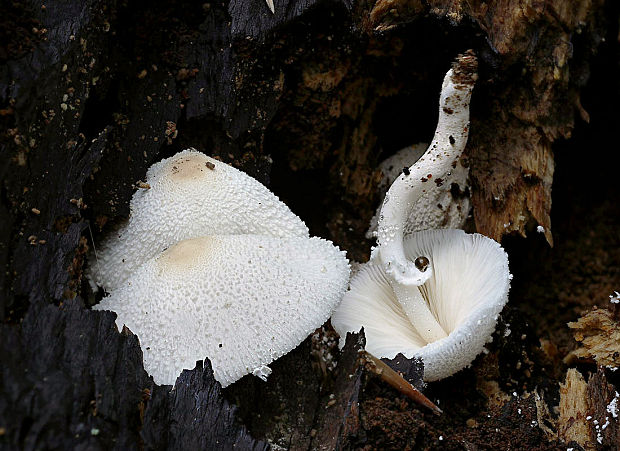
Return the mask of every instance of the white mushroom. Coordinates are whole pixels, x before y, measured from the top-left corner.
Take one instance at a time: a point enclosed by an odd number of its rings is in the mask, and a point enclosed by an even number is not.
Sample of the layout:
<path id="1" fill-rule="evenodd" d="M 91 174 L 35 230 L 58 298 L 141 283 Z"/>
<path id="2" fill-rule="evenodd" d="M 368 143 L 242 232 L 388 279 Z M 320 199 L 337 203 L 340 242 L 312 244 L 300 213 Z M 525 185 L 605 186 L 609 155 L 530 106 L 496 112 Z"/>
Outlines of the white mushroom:
<path id="1" fill-rule="evenodd" d="M 145 368 L 158 384 L 173 384 L 183 368 L 194 368 L 196 361 L 208 357 L 211 361 L 216 379 L 225 387 L 249 373 L 265 378 L 270 372 L 268 364 L 293 349 L 328 319 L 347 288 L 349 268 L 345 254 L 328 241 L 319 238 L 289 237 L 280 238 L 254 235 L 230 235 L 205 237 L 181 241 L 141 266 L 122 286 L 94 308 L 115 311 L 118 316 L 116 322 L 119 327 L 124 324 L 139 337 L 143 351 Z"/>
<path id="2" fill-rule="evenodd" d="M 429 148 L 418 161 L 395 180 L 385 197 L 379 219 L 377 238 L 378 244 L 376 251 L 385 271 L 392 280 L 392 284 L 401 305 L 411 321 L 419 326 L 419 332 L 426 341 L 433 341 L 446 336 L 446 331 L 441 328 L 414 287 L 424 283 L 432 274 L 432 266 L 428 268 L 427 259 L 413 261 L 406 258 L 403 245 L 404 231 L 411 210 L 418 200 L 428 190 L 426 186 L 442 183 L 445 176 L 457 163 L 467 141 L 469 126 L 469 104 L 476 76 L 477 60 L 471 51 L 459 57 L 444 79 L 439 102 L 439 120 L 433 140 Z"/>
<path id="3" fill-rule="evenodd" d="M 275 13 L 275 8 L 273 0 L 266 0 L 266 2 L 269 8 L 272 13 Z"/>
<path id="4" fill-rule="evenodd" d="M 415 203 L 410 212 L 404 227 L 403 236 L 407 236 L 414 232 L 431 229 L 444 228 L 462 228 L 468 216 L 470 208 L 470 199 L 468 194 L 469 182 L 469 169 L 462 164 L 461 159 L 440 184 L 431 184 L 426 191 Z M 382 174 L 382 178 L 378 186 L 379 196 L 384 197 L 390 185 L 402 174 L 403 170 L 415 164 L 428 148 L 428 144 L 420 143 L 402 149 L 379 164 L 379 168 Z M 381 211 L 380 205 L 371 221 L 366 237 L 370 239 L 376 235 L 378 221 Z"/>
<path id="5" fill-rule="evenodd" d="M 91 257 L 89 278 L 92 284 L 102 286 L 109 292 L 121 285 L 142 263 L 157 255 L 167 247 L 181 240 L 203 236 L 222 234 L 257 234 L 275 236 L 308 236 L 308 230 L 304 223 L 282 202 L 263 185 L 243 172 L 190 148 L 155 164 L 147 171 L 146 182 L 149 189 L 139 189 L 131 199 L 129 219 L 106 238 L 97 248 L 96 259 Z"/>
<path id="6" fill-rule="evenodd" d="M 332 324 L 341 337 L 345 337 L 348 331 L 357 332 L 363 326 L 367 341 L 366 350 L 378 358 L 393 358 L 400 352 L 408 358 L 421 358 L 424 363 L 424 378 L 428 381 L 437 380 L 451 375 L 470 364 L 481 351 L 494 330 L 498 315 L 507 301 L 510 277 L 507 256 L 498 243 L 480 234 L 467 234 L 460 230 L 444 230 L 418 231 L 405 239 L 405 257 L 410 258 L 420 255 L 428 256 L 432 266 L 432 276 L 421 286 L 414 288 L 447 336 L 437 340 L 426 340 L 418 324 L 412 322 L 402 307 L 383 266 L 376 255 L 351 279 L 350 288 L 331 319 Z"/>

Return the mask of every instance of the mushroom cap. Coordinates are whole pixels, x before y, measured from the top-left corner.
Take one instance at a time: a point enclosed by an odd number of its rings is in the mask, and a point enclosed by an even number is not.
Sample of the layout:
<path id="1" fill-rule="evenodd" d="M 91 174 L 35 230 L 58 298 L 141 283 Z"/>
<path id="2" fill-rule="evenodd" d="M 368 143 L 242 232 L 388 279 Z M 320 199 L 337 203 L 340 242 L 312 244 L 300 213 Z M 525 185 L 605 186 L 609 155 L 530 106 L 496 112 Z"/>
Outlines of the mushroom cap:
<path id="1" fill-rule="evenodd" d="M 405 236 L 418 231 L 441 228 L 454 229 L 462 228 L 468 216 L 470 208 L 470 197 L 466 194 L 469 187 L 469 169 L 461 164 L 460 160 L 441 184 L 433 183 L 429 185 L 426 191 L 415 203 L 412 207 L 403 231 Z M 420 143 L 401 149 L 395 154 L 385 159 L 379 166 L 383 177 L 377 187 L 381 198 L 385 197 L 388 188 L 402 172 L 404 167 L 408 168 L 421 158 L 429 145 L 425 143 Z M 381 208 L 381 203 L 371 221 L 366 237 L 370 239 L 375 235 Z M 459 193 L 455 195 L 452 188 L 453 184 L 457 184 Z"/>
<path id="2" fill-rule="evenodd" d="M 280 237 L 287 236 L 308 236 L 308 230 L 305 224 L 282 202 L 261 183 L 241 171 L 190 148 L 155 164 L 147 172 L 146 180 L 151 189 L 140 189 L 134 194 L 130 205 L 131 213 L 129 219 L 109 235 L 97 248 L 96 259 L 91 258 L 89 278 L 92 284 L 102 286 L 108 291 L 115 289 L 140 265 L 180 240 L 218 234 L 256 234 Z"/>
<path id="3" fill-rule="evenodd" d="M 197 360 L 208 357 L 211 361 L 216 379 L 225 387 L 248 373 L 263 377 L 269 374 L 268 364 L 293 349 L 328 319 L 346 290 L 349 276 L 349 265 L 344 253 L 328 241 L 319 238 L 289 237 L 280 238 L 254 235 L 220 235 L 181 241 L 145 263 L 120 287 L 93 308 L 101 310 L 111 310 L 117 313 L 116 323 L 120 328 L 124 324 L 140 338 L 145 368 L 158 384 L 173 384 L 182 369 L 194 367 Z"/>
<path id="4" fill-rule="evenodd" d="M 467 234 L 460 230 L 443 229 L 417 232 L 404 239 L 406 258 L 414 259 L 422 254 L 429 259 L 433 267 L 433 275 L 419 288 L 431 311 L 448 336 L 428 344 L 415 329 L 399 303 L 390 283 L 390 279 L 376 255 L 351 279 L 350 288 L 332 317 L 331 323 L 342 338 L 350 331 L 355 332 L 364 327 L 367 343 L 366 350 L 379 358 L 394 358 L 399 352 L 409 358 L 421 358 L 424 363 L 424 379 L 430 382 L 450 376 L 470 364 L 481 351 L 495 329 L 497 317 L 507 301 L 510 279 L 507 255 L 497 242 L 480 234 Z"/>

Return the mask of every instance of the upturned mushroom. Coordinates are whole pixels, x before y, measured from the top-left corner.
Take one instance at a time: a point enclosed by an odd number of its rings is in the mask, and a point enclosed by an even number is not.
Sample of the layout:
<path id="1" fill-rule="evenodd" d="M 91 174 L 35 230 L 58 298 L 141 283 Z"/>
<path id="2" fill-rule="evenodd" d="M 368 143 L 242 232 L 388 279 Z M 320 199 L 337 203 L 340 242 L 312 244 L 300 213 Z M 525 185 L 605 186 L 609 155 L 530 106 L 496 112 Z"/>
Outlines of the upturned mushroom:
<path id="1" fill-rule="evenodd" d="M 308 237 L 308 229 L 303 221 L 261 183 L 241 171 L 192 149 L 188 149 L 152 165 L 147 173 L 145 188 L 137 190 L 130 203 L 130 218 L 107 236 L 105 240 L 97 245 L 97 253 L 91 257 L 88 276 L 93 286 L 103 286 L 108 292 L 118 287 L 142 264 L 178 241 L 202 236 L 224 234 L 256 234 L 280 237 L 289 236 Z"/>
<path id="2" fill-rule="evenodd" d="M 211 361 L 216 379 L 225 387 L 249 373 L 265 379 L 271 371 L 267 365 L 294 348 L 328 319 L 347 288 L 349 276 L 349 265 L 344 253 L 328 241 L 318 238 L 294 237 L 274 237 L 254 235 L 222 235 L 203 237 L 181 241 L 142 265 L 117 289 L 93 308 L 117 312 L 117 326 L 125 325 L 139 337 L 143 351 L 145 368 L 158 384 L 173 384 L 182 369 L 194 367 L 196 361 L 208 357 Z"/>
<path id="3" fill-rule="evenodd" d="M 446 335 L 438 339 L 429 339 L 423 328 L 427 327 L 426 323 L 418 324 L 411 320 L 404 309 L 391 280 L 377 254 L 361 267 L 351 280 L 349 289 L 331 319 L 332 324 L 342 338 L 349 332 L 358 332 L 363 326 L 366 336 L 366 350 L 379 358 L 393 358 L 400 352 L 408 358 L 421 358 L 424 364 L 424 380 L 431 381 L 442 379 L 453 374 L 470 364 L 482 350 L 494 330 L 498 315 L 507 301 L 510 278 L 507 255 L 498 243 L 480 234 L 467 234 L 460 230 L 443 229 L 418 232 L 407 237 L 404 242 L 405 256 L 412 259 L 420 255 L 427 256 L 432 268 L 431 276 L 424 284 L 414 288 L 422 302 L 427 306 L 437 327 Z"/>
<path id="4" fill-rule="evenodd" d="M 445 77 L 440 95 L 438 123 L 432 143 L 422 157 L 396 179 L 386 194 L 380 213 L 377 235 L 378 246 L 375 252 L 391 282 L 400 304 L 412 323 L 416 324 L 421 335 L 428 343 L 446 337 L 446 332 L 440 327 L 416 287 L 426 282 L 432 275 L 433 267 L 425 256 L 414 256 L 414 260 L 406 257 L 403 243 L 405 227 L 411 210 L 416 203 L 427 191 L 427 186 L 441 183 L 446 175 L 456 164 L 466 144 L 469 130 L 469 105 L 474 84 L 477 77 L 477 60 L 471 50 L 459 56 Z"/>

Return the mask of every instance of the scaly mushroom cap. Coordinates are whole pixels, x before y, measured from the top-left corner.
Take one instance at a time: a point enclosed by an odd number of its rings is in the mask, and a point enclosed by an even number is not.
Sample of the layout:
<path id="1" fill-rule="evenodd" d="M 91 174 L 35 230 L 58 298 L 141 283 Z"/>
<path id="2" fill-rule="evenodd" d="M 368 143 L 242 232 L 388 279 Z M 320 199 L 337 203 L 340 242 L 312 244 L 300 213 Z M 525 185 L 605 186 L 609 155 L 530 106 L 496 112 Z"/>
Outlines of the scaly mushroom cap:
<path id="1" fill-rule="evenodd" d="M 274 236 L 308 236 L 308 230 L 304 223 L 282 202 L 263 185 L 243 172 L 190 148 L 155 164 L 147 172 L 146 182 L 150 185 L 150 189 L 140 189 L 134 195 L 130 203 L 131 212 L 129 220 L 108 236 L 97 248 L 96 259 L 91 257 L 89 278 L 94 285 L 99 285 L 110 291 L 121 285 L 140 265 L 180 240 L 210 235 L 227 234 L 256 234 Z"/>
<path id="2" fill-rule="evenodd" d="M 481 351 L 493 333 L 498 315 L 507 301 L 510 278 L 507 255 L 498 243 L 480 234 L 466 234 L 463 230 L 431 230 L 415 233 L 405 240 L 405 251 L 408 258 L 413 259 L 420 255 L 427 256 L 433 267 L 433 276 L 419 287 L 419 292 L 437 321 L 448 336 L 431 343 L 424 340 L 399 303 L 383 265 L 375 255 L 351 280 L 350 288 L 331 319 L 332 324 L 341 337 L 345 337 L 348 331 L 357 332 L 364 326 L 367 343 L 366 350 L 379 358 L 394 358 L 399 352 L 409 358 L 417 357 L 424 361 L 424 380 L 433 381 L 447 377 L 468 366 Z"/>
<path id="3" fill-rule="evenodd" d="M 264 378 L 271 372 L 266 365 L 293 349 L 328 319 L 347 288 L 349 268 L 345 254 L 328 241 L 319 238 L 289 237 L 280 238 L 254 235 L 231 235 L 204 237 L 181 241 L 141 266 L 124 284 L 93 308 L 116 311 L 119 329 L 124 324 L 139 337 L 144 356 L 145 368 L 158 384 L 173 384 L 182 370 L 194 367 L 197 360 L 208 357 L 211 361 L 216 379 L 225 387 L 249 372 Z"/>
<path id="4" fill-rule="evenodd" d="M 426 191 L 415 203 L 410 212 L 404 228 L 403 235 L 407 236 L 418 231 L 441 228 L 454 229 L 462 228 L 468 216 L 470 208 L 470 199 L 468 194 L 469 182 L 469 169 L 462 164 L 460 159 L 445 177 L 442 183 L 436 184 L 430 184 Z M 390 185 L 403 173 L 403 169 L 414 165 L 422 156 L 428 147 L 426 143 L 420 143 L 402 149 L 379 164 L 379 168 L 382 174 L 382 178 L 378 186 L 379 196 L 384 197 Z M 381 204 L 372 219 L 366 237 L 370 239 L 376 236 L 378 221 L 381 211 Z"/>

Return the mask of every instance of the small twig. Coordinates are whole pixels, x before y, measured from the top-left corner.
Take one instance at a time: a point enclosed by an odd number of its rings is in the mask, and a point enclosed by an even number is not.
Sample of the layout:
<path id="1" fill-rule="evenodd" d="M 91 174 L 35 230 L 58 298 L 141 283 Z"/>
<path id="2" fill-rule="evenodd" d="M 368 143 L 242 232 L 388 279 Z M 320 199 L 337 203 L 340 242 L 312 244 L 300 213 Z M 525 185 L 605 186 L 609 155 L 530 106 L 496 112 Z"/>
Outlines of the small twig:
<path id="1" fill-rule="evenodd" d="M 438 415 L 443 414 L 442 410 L 431 401 L 398 373 L 382 361 L 365 351 L 361 351 L 360 356 L 364 361 L 367 369 L 375 374 L 379 375 L 381 379 L 400 392 L 405 395 L 413 401 L 429 409 Z"/>

